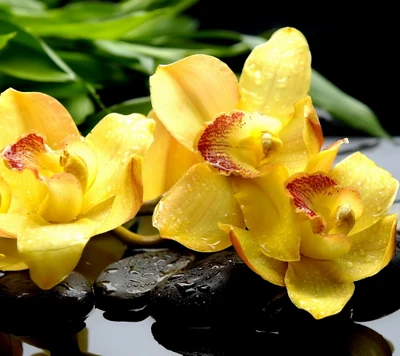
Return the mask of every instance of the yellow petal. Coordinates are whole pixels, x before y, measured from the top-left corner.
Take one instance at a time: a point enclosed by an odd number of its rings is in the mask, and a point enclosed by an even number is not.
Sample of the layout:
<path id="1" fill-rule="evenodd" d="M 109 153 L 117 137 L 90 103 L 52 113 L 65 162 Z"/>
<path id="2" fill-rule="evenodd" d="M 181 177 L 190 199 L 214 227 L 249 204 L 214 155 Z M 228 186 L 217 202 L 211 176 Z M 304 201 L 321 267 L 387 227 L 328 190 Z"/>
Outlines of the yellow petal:
<path id="1" fill-rule="evenodd" d="M 61 149 L 63 150 L 63 154 L 61 158 L 61 164 L 63 167 L 65 172 L 73 174 L 80 182 L 83 189 L 85 191 L 89 189 L 97 176 L 98 166 L 97 158 L 93 149 L 93 148 L 88 145 L 89 141 L 84 142 L 83 138 L 75 135 L 70 135 L 62 142 Z"/>
<path id="2" fill-rule="evenodd" d="M 157 197 L 172 187 L 181 176 L 186 172 L 189 167 L 198 162 L 196 155 L 181 144 L 173 137 L 153 112 L 148 116 L 155 120 L 156 124 L 154 132 L 154 139 L 145 157 L 143 171 L 144 196 L 144 200 L 150 200 Z"/>
<path id="3" fill-rule="evenodd" d="M 114 114 L 109 114 L 99 123 L 85 139 L 93 149 L 97 157 L 98 169 L 96 178 L 89 191 L 85 192 L 83 213 L 93 210 L 95 206 L 115 197 L 110 214 L 98 233 L 104 232 L 114 228 L 128 221 L 135 215 L 143 201 L 142 172 L 143 158 L 152 141 L 152 132 L 154 128 L 154 121 L 139 114 L 126 115 Z"/>
<path id="4" fill-rule="evenodd" d="M 350 238 L 344 234 L 315 234 L 309 221 L 303 221 L 301 224 L 301 242 L 300 251 L 303 256 L 323 260 L 333 260 L 349 252 L 352 244 Z"/>
<path id="5" fill-rule="evenodd" d="M 300 233 L 297 222 L 297 219 L 288 196 L 284 188 L 284 183 L 287 178 L 288 174 L 286 167 L 282 166 L 275 166 L 270 168 L 260 177 L 252 179 L 243 179 L 237 178 L 233 180 L 233 185 L 236 199 L 239 203 L 248 229 L 257 239 L 263 251 L 267 256 L 283 261 L 295 261 L 300 259 L 299 249 L 300 245 Z"/>
<path id="6" fill-rule="evenodd" d="M 231 226 L 230 230 L 230 236 L 234 247 L 241 258 L 254 272 L 258 274 L 264 279 L 276 285 L 284 286 L 284 278 L 288 263 L 276 260 L 265 255 L 261 250 L 256 237 L 246 230 Z"/>
<path id="7" fill-rule="evenodd" d="M 0 213 L 2 214 L 8 211 L 11 201 L 11 193 L 9 189 L 9 187 L 2 177 L 0 175 Z"/>
<path id="8" fill-rule="evenodd" d="M 62 170 L 60 164 L 60 156 L 58 152 L 50 149 L 45 143 L 46 138 L 36 133 L 31 132 L 20 137 L 17 142 L 13 143 L 5 148 L 1 154 L 1 157 L 5 166 L 9 169 L 15 169 L 21 171 L 25 169 L 29 169 L 35 172 L 38 177 L 48 177 L 55 173 L 61 172 Z"/>
<path id="9" fill-rule="evenodd" d="M 396 236 L 397 214 L 393 214 L 384 217 L 374 224 L 358 233 L 351 235 L 352 247 L 348 254 L 341 257 L 336 261 L 343 269 L 343 273 L 351 280 L 356 281 L 374 275 L 387 265 L 392 258 L 396 248 Z"/>
<path id="10" fill-rule="evenodd" d="M 66 224 L 49 224 L 38 216 L 31 215 L 25 222 L 21 233 L 18 237 L 18 249 L 22 258 L 29 268 L 32 280 L 42 289 L 49 289 L 60 282 L 70 274 L 77 264 L 84 248 L 87 242 L 96 230 L 98 224 L 86 219 L 82 219 Z"/>
<path id="11" fill-rule="evenodd" d="M 289 170 L 291 174 L 304 170 L 310 158 L 314 157 L 320 150 L 323 143 L 323 138 L 321 128 L 317 114 L 312 104 L 310 97 L 308 96 L 295 104 L 295 110 L 293 119 L 280 131 L 279 136 L 283 143 L 283 147 L 268 159 L 268 164 L 284 164 Z"/>
<path id="12" fill-rule="evenodd" d="M 357 221 L 351 233 L 358 232 L 372 225 L 384 216 L 390 209 L 396 196 L 397 191 L 400 183 L 387 171 L 380 167 L 374 162 L 361 153 L 357 152 L 347 157 L 333 168 L 330 176 L 343 186 L 355 187 L 360 193 L 364 206 L 364 211 L 361 217 Z"/>
<path id="13" fill-rule="evenodd" d="M 321 171 L 327 173 L 331 169 L 333 164 L 335 160 L 339 149 L 342 144 L 346 144 L 349 142 L 347 138 L 343 138 L 345 139 L 338 140 L 328 146 L 323 150 L 319 152 L 313 157 L 309 161 L 306 168 L 306 172 L 313 173 Z"/>
<path id="14" fill-rule="evenodd" d="M 83 202 L 83 191 L 79 180 L 73 175 L 69 173 L 59 173 L 46 180 L 49 189 L 46 197 L 38 208 L 38 214 L 43 217 L 47 221 L 53 223 L 66 223 L 71 221 L 76 218 L 81 211 Z"/>
<path id="15" fill-rule="evenodd" d="M 239 100 L 239 93 L 237 79 L 235 75 L 225 63 L 212 56 L 199 54 L 190 56 L 169 65 L 163 65 L 158 67 L 154 75 L 150 77 L 150 88 L 152 105 L 157 115 L 174 137 L 189 150 L 193 150 L 193 145 L 196 134 L 203 128 L 204 122 L 213 120 L 219 113 L 235 109 Z"/>
<path id="16" fill-rule="evenodd" d="M 12 89 L 8 89 L 0 95 L 0 126 L 2 129 L 2 133 L 0 137 L 0 151 L 9 144 L 15 141 L 22 135 L 30 131 L 37 131 L 46 137 L 46 143 L 53 149 L 58 149 L 60 144 L 64 138 L 70 134 L 79 135 L 79 132 L 73 120 L 67 110 L 55 99 L 43 93 L 31 92 L 22 92 Z"/>
<path id="17" fill-rule="evenodd" d="M 156 207 L 153 216 L 153 224 L 159 231 L 162 237 L 175 240 L 193 250 L 204 252 L 211 252 L 225 249 L 231 245 L 228 233 L 219 229 L 218 223 L 230 224 L 244 228 L 244 221 L 238 204 L 233 194 L 229 178 L 213 172 L 205 164 L 195 164 L 182 177 L 164 196 Z"/>
<path id="18" fill-rule="evenodd" d="M 7 213 L 31 213 L 40 205 L 47 195 L 48 188 L 44 180 L 38 179 L 37 175 L 31 170 L 27 169 L 20 171 L 13 169 L 5 172 L 4 179 L 12 192 L 12 197 L 10 206 Z"/>
<path id="19" fill-rule="evenodd" d="M 339 313 L 343 308 L 351 297 L 354 291 L 354 286 L 353 282 L 346 280 L 341 274 L 341 270 L 333 261 L 321 261 L 302 257 L 301 261 L 290 263 L 286 274 L 285 281 L 290 299 L 298 308 L 306 310 L 316 319 L 321 319 Z"/>
<path id="20" fill-rule="evenodd" d="M 265 153 L 263 147 L 263 138 L 266 132 L 270 138 L 277 138 L 281 125 L 279 120 L 262 115 L 258 113 L 247 113 L 239 111 L 234 111 L 219 116 L 202 131 L 197 143 L 197 148 L 199 153 L 203 159 L 216 168 L 222 173 L 228 175 L 232 173 L 237 173 L 244 177 L 253 177 L 259 175 L 258 167 Z"/>
<path id="21" fill-rule="evenodd" d="M 352 187 L 344 187 L 337 185 L 336 181 L 327 175 L 320 173 L 316 173 L 311 175 L 306 173 L 297 173 L 289 178 L 286 182 L 286 188 L 292 199 L 297 211 L 304 214 L 310 219 L 313 226 L 313 232 L 317 234 L 324 233 L 328 233 L 344 221 L 337 217 L 338 209 L 348 207 L 354 215 L 354 220 L 359 219 L 362 215 L 364 207 L 358 190 Z M 340 231 L 333 231 L 335 233 Z M 352 225 L 349 230 L 354 226 Z"/>
<path id="22" fill-rule="evenodd" d="M 245 63 L 243 71 L 240 78 L 239 84 L 241 97 L 239 105 L 239 109 L 246 111 L 258 111 L 270 116 L 280 119 L 284 125 L 290 120 L 294 112 L 294 107 L 295 103 L 307 96 L 311 82 L 311 56 L 307 42 L 304 36 L 297 29 L 286 27 L 275 32 L 267 42 L 254 48 Z"/>
<path id="23" fill-rule="evenodd" d="M 28 218 L 29 214 L 8 213 L 6 214 L 0 214 L 0 236 L 10 238 L 16 238 L 20 235 L 23 228 Z"/>
<path id="24" fill-rule="evenodd" d="M 0 270 L 7 271 L 12 271 L 23 270 L 28 268 L 24 262 L 19 254 L 17 247 L 17 240 L 12 238 L 0 238 Z"/>

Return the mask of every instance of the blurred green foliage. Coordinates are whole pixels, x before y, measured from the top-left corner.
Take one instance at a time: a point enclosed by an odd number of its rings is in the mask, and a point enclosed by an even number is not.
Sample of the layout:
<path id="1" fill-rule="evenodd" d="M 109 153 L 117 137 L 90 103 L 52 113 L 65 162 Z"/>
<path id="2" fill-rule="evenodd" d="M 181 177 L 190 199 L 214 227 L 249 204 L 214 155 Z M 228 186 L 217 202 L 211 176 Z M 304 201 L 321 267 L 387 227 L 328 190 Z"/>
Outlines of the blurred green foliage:
<path id="1" fill-rule="evenodd" d="M 199 31 L 199 25 L 196 19 L 185 14 L 186 10 L 195 4 L 197 0 L 124 0 L 120 1 L 0 0 L 0 92 L 12 86 L 16 90 L 44 92 L 58 99 L 69 111 L 82 132 L 86 133 L 107 113 L 112 111 L 123 113 L 139 112 L 147 115 L 150 108 L 148 77 L 153 74 L 158 64 L 170 63 L 194 53 L 205 53 L 221 58 L 238 58 L 249 53 L 255 46 L 265 41 L 267 36 L 252 36 L 222 29 Z M 319 74 L 314 71 L 311 94 L 315 105 L 329 112 L 335 118 L 372 136 L 388 137 L 375 115 L 367 106 L 344 93 Z"/>

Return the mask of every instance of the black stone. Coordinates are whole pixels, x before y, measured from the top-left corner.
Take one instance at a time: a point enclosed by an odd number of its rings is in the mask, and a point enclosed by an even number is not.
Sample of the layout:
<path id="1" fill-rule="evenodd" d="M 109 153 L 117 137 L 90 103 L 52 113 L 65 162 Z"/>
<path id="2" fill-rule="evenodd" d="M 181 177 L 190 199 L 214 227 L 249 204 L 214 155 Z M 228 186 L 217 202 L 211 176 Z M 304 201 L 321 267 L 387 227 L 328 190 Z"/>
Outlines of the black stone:
<path id="1" fill-rule="evenodd" d="M 375 275 L 365 279 L 355 282 L 355 291 L 349 303 L 353 309 L 353 321 L 369 321 L 377 319 L 390 314 L 400 309 L 400 290 L 398 287 L 398 282 L 400 279 L 400 233 L 396 234 L 396 250 L 392 259 L 388 265 Z"/>
<path id="2" fill-rule="evenodd" d="M 73 272 L 62 282 L 51 289 L 47 290 L 40 289 L 31 279 L 28 271 L 18 271 L 16 272 L 2 272 L 0 278 L 0 330 L 16 335 L 23 336 L 33 336 L 56 333 L 73 334 L 81 330 L 85 327 L 85 320 L 94 306 L 94 296 L 92 292 L 91 286 L 85 277 L 77 272 Z"/>
<path id="3" fill-rule="evenodd" d="M 152 292 L 150 301 L 151 315 L 158 321 L 173 323 L 183 326 L 211 326 L 220 325 L 224 326 L 241 323 L 251 323 L 255 328 L 258 321 L 264 323 L 267 318 L 264 314 L 262 320 L 258 320 L 261 309 L 266 306 L 269 314 L 274 314 L 273 300 L 278 300 L 285 288 L 275 286 L 265 281 L 251 270 L 240 258 L 234 250 L 230 249 L 208 255 L 180 272 L 169 277 L 156 286 Z"/>
<path id="4" fill-rule="evenodd" d="M 96 308 L 106 311 L 111 319 L 113 314 L 120 318 L 122 313 L 132 310 L 141 310 L 147 305 L 150 295 L 150 291 L 156 287 L 161 281 L 170 275 L 182 269 L 194 261 L 195 255 L 187 249 L 182 250 L 165 248 L 163 249 L 151 250 L 127 257 L 111 264 L 99 275 L 95 282 L 93 287 L 96 300 Z"/>

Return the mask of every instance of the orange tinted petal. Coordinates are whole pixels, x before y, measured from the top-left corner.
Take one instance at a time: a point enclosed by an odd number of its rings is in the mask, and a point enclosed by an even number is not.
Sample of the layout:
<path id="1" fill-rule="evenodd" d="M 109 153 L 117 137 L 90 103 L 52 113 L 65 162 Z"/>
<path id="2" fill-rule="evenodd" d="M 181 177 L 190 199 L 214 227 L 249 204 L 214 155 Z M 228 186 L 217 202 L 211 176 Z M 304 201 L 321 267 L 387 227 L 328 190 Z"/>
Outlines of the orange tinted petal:
<path id="1" fill-rule="evenodd" d="M 225 249 L 231 245 L 228 233 L 218 228 L 218 223 L 228 224 L 243 227 L 244 221 L 238 204 L 233 194 L 229 178 L 213 172 L 205 164 L 195 164 L 182 177 L 164 196 L 156 207 L 153 216 L 153 224 L 159 231 L 162 237 L 175 240 L 189 248 L 196 251 L 211 252 Z"/>
<path id="2" fill-rule="evenodd" d="M 8 89 L 1 94 L 0 99 L 0 126 L 2 129 L 2 134 L 0 137 L 0 150 L 9 144 L 15 141 L 22 135 L 31 131 L 36 131 L 46 137 L 46 143 L 53 149 L 57 149 L 64 138 L 70 134 L 74 134 L 79 135 L 79 132 L 73 120 L 67 110 L 55 99 L 43 93 L 29 92 L 24 93 L 13 89 Z"/>
<path id="3" fill-rule="evenodd" d="M 308 160 L 317 154 L 322 146 L 323 140 L 321 128 L 318 117 L 309 96 L 295 104 L 295 110 L 293 119 L 280 131 L 279 136 L 284 145 L 273 155 L 268 159 L 268 164 L 283 164 L 288 167 L 291 174 L 304 170 L 308 162 Z"/>
<path id="4" fill-rule="evenodd" d="M 347 144 L 349 139 L 345 138 L 345 139 L 338 140 L 328 146 L 323 150 L 318 153 L 308 162 L 306 170 L 309 173 L 313 173 L 321 171 L 327 173 L 331 168 L 336 158 L 339 149 L 342 144 Z"/>
<path id="5" fill-rule="evenodd" d="M 230 235 L 234 247 L 241 258 L 254 272 L 258 274 L 264 279 L 276 285 L 284 286 L 284 278 L 287 267 L 287 263 L 273 259 L 265 255 L 261 250 L 256 237 L 246 230 L 231 226 Z"/>
<path id="6" fill-rule="evenodd" d="M 235 109 L 239 100 L 239 93 L 237 79 L 235 75 L 225 63 L 212 56 L 199 54 L 190 56 L 169 65 L 163 65 L 158 67 L 154 75 L 150 77 L 150 86 L 152 105 L 156 114 L 173 136 L 189 150 L 193 150 L 193 145 L 196 134 L 203 128 L 204 122 L 212 121 L 219 113 Z"/>

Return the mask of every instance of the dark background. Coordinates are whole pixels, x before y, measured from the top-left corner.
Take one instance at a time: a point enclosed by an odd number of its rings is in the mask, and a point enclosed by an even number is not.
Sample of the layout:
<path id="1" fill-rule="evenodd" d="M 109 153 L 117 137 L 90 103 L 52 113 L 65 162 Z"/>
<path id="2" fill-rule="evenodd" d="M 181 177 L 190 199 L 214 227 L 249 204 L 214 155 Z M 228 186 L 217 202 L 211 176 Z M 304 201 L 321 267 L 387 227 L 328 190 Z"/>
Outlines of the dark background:
<path id="1" fill-rule="evenodd" d="M 253 0 L 231 1 L 219 0 L 201 0 L 187 12 L 199 20 L 201 29 L 224 29 L 257 35 L 270 29 L 286 26 L 293 26 L 302 32 L 307 39 L 311 50 L 313 68 L 345 92 L 369 106 L 378 117 L 383 127 L 392 135 L 400 135 L 400 129 L 397 123 L 399 114 L 399 75 L 400 61 L 397 53 L 400 42 L 398 26 L 400 11 L 387 1 L 331 1 L 309 2 L 305 1 Z"/>

